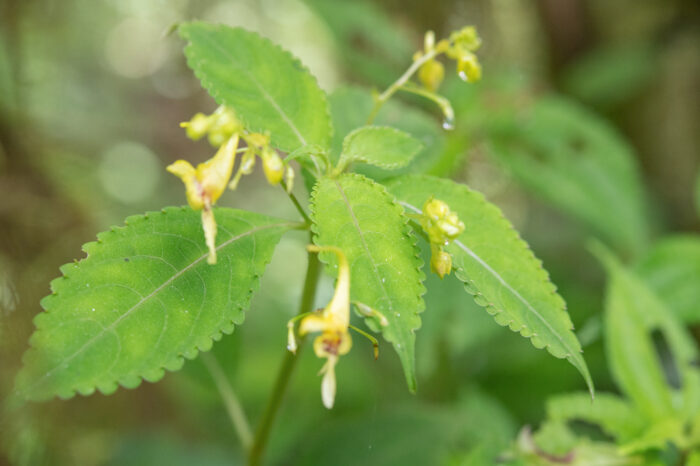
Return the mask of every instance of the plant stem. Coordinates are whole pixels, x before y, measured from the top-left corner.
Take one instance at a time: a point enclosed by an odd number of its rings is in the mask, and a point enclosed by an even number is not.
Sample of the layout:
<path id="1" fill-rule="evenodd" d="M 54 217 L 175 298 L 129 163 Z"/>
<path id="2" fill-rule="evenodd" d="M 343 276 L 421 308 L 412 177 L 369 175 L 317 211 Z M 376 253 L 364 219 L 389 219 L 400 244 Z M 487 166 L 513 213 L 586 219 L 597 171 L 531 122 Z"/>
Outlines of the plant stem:
<path id="1" fill-rule="evenodd" d="M 312 221 L 306 213 L 296 197 L 293 193 L 287 191 L 287 186 L 285 181 L 282 181 L 280 184 L 283 189 L 290 199 L 293 204 L 304 220 L 308 225 L 311 225 Z"/>
<path id="2" fill-rule="evenodd" d="M 412 64 L 403 74 L 381 94 L 374 99 L 374 106 L 369 116 L 366 125 L 372 124 L 382 106 L 395 92 L 401 88 L 422 65 L 439 54 L 435 49 L 425 54 L 415 61 Z"/>
<path id="3" fill-rule="evenodd" d="M 285 356 L 279 371 L 270 397 L 255 434 L 249 455 L 249 466 L 256 466 L 260 465 L 273 423 L 280 406 L 303 343 L 305 337 L 299 337 L 297 355 L 285 350 Z M 298 313 L 299 314 L 311 311 L 314 303 L 321 267 L 316 254 L 309 252 L 307 270 Z"/>
<path id="4" fill-rule="evenodd" d="M 233 425 L 242 445 L 245 450 L 249 450 L 252 440 L 252 435 L 250 427 L 241 404 L 227 379 L 221 366 L 213 354 L 205 352 L 201 354 L 201 358 L 213 379 L 223 401 Z"/>

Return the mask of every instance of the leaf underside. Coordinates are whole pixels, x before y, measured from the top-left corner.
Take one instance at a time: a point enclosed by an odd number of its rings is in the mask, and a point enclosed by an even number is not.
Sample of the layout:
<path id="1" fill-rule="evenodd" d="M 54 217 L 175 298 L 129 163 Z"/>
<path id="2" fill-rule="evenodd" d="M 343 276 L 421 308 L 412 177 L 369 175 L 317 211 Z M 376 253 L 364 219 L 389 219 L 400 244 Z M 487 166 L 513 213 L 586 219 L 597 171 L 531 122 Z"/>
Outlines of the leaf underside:
<path id="1" fill-rule="evenodd" d="M 487 202 L 482 194 L 448 180 L 422 175 L 405 175 L 389 183 L 389 189 L 408 210 L 418 213 L 426 200 L 432 196 L 445 202 L 455 211 L 466 226 L 465 231 L 446 248 L 452 256 L 455 274 L 465 285 L 466 290 L 474 296 L 474 300 L 492 315 L 498 324 L 505 326 L 527 338 L 538 348 L 545 348 L 557 358 L 565 358 L 578 369 L 584 378 L 592 395 L 594 390 L 592 381 L 563 299 L 557 293 L 541 263 L 496 206 Z"/>
<path id="2" fill-rule="evenodd" d="M 184 48 L 188 65 L 200 80 L 203 86 L 218 103 L 233 108 L 249 130 L 258 132 L 266 130 L 270 132 L 272 144 L 288 153 L 305 145 L 317 145 L 328 149 L 332 131 L 326 94 L 319 88 L 315 79 L 299 60 L 277 45 L 255 33 L 243 29 L 197 22 L 180 24 L 179 34 L 190 43 Z"/>
<path id="3" fill-rule="evenodd" d="M 24 358 L 24 365 L 17 378 L 17 395 L 32 400 L 42 400 L 57 396 L 67 399 L 77 393 L 88 395 L 97 390 L 105 394 L 113 393 L 119 385 L 133 389 L 144 379 L 154 382 L 162 378 L 165 370 L 179 370 L 185 358 L 192 359 L 201 351 L 209 350 L 213 342 L 242 322 L 251 297 L 282 233 L 292 225 L 288 222 L 249 212 L 221 208 L 215 209 L 218 231 L 217 240 L 218 264 L 209 266 L 199 213 L 187 208 L 174 208 L 127 218 L 125 226 L 98 234 L 98 240 L 84 245 L 87 258 L 60 267 L 63 276 L 51 282 L 52 293 L 40 302 L 45 311 L 35 317 L 36 329 Z"/>
<path id="4" fill-rule="evenodd" d="M 352 299 L 363 303 L 381 312 L 387 319 L 389 324 L 380 328 L 385 339 L 392 343 L 401 361 L 410 390 L 415 391 L 415 330 L 420 327 L 419 313 L 424 309 L 421 264 L 401 207 L 395 203 L 384 187 L 360 175 L 354 174 L 344 174 L 335 179 L 323 178 L 318 181 L 312 196 L 312 210 L 314 241 L 319 245 L 336 246 L 342 249 L 347 256 L 351 269 L 351 291 Z M 322 260 L 337 267 L 331 255 L 322 255 Z"/>

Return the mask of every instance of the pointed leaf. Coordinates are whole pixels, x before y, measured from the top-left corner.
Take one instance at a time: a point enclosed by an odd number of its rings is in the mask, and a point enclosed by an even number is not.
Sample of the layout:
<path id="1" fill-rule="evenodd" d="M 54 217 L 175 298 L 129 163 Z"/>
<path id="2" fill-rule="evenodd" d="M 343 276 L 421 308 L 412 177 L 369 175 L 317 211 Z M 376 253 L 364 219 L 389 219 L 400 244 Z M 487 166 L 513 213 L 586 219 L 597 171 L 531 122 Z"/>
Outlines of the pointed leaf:
<path id="1" fill-rule="evenodd" d="M 351 266 L 351 299 L 364 303 L 382 313 L 388 321 L 388 326 L 380 327 L 385 339 L 392 343 L 400 358 L 410 390 L 415 390 L 415 330 L 421 326 L 418 314 L 424 309 L 421 264 L 401 206 L 397 205 L 384 187 L 360 175 L 344 174 L 335 179 L 323 178 L 318 181 L 312 196 L 312 217 L 314 222 L 315 242 L 320 245 L 337 246 L 344 251 Z M 324 261 L 331 262 L 331 257 L 321 256 Z"/>
<path id="2" fill-rule="evenodd" d="M 274 145 L 285 151 L 290 152 L 302 146 L 315 144 L 325 148 L 329 148 L 331 133 L 330 116 L 325 93 L 319 88 L 315 79 L 301 63 L 287 51 L 255 33 L 243 29 L 197 22 L 181 24 L 178 33 L 190 43 L 185 49 L 188 64 L 200 80 L 203 86 L 219 104 L 231 106 L 251 131 L 269 131 Z"/>
<path id="3" fill-rule="evenodd" d="M 593 251 L 605 266 L 609 276 L 605 307 L 605 331 L 608 359 L 612 373 L 620 388 L 650 420 L 659 421 L 675 415 L 691 416 L 700 409 L 700 375 L 693 365 L 698 359 L 698 349 L 683 327 L 679 325 L 662 301 L 635 275 L 619 263 L 614 256 L 597 242 Z M 669 386 L 665 377 L 662 364 L 655 350 L 650 331 L 656 328 L 660 329 L 670 347 L 681 385 L 681 403 L 674 406 L 675 390 Z"/>
<path id="4" fill-rule="evenodd" d="M 85 244 L 86 259 L 60 267 L 64 276 L 51 282 L 52 293 L 41 301 L 44 311 L 35 318 L 36 329 L 24 358 L 24 365 L 17 378 L 17 391 L 20 396 L 34 400 L 44 400 L 57 395 L 62 398 L 72 397 L 77 392 L 87 396 L 97 389 L 106 394 L 114 392 L 119 384 L 129 389 L 138 386 L 143 378 L 152 382 L 163 378 L 164 370 L 178 370 L 184 363 L 183 356 L 192 360 L 199 351 L 208 351 L 213 342 L 242 322 L 250 299 L 282 233 L 293 225 L 289 222 L 243 211 L 220 208 L 215 210 L 218 227 L 217 244 L 218 264 L 207 265 L 208 253 L 203 236 L 200 213 L 187 208 L 169 208 L 162 211 L 127 218 L 126 226 L 99 233 L 97 242 Z"/>
<path id="5" fill-rule="evenodd" d="M 441 157 L 446 150 L 445 135 L 438 122 L 435 118 L 419 109 L 394 100 L 389 100 L 380 110 L 374 123 L 378 125 L 394 127 L 411 135 L 422 143 L 423 148 L 406 166 L 393 171 L 371 166 L 358 166 L 355 171 L 377 180 L 385 179 L 398 173 L 422 173 L 432 170 L 442 163 Z M 350 87 L 341 87 L 334 91 L 329 98 L 333 123 L 335 130 L 332 142 L 332 157 L 338 158 L 343 149 L 344 137 L 353 131 L 365 125 L 373 106 L 373 99 L 371 93 L 360 88 Z"/>
<path id="6" fill-rule="evenodd" d="M 340 167 L 345 167 L 348 163 L 360 162 L 391 170 L 405 166 L 415 157 L 422 148 L 422 143 L 407 133 L 391 127 L 364 126 L 353 131 L 345 137 L 339 163 Z"/>
<path id="7" fill-rule="evenodd" d="M 580 371 L 593 394 L 593 385 L 569 316 L 565 309 L 565 304 L 539 261 L 497 207 L 487 202 L 481 194 L 449 180 L 420 175 L 409 175 L 398 178 L 389 184 L 389 189 L 408 210 L 419 214 L 426 200 L 432 196 L 447 203 L 466 225 L 465 231 L 446 248 L 452 256 L 456 275 L 465 284 L 467 291 L 474 295 L 475 302 L 486 308 L 499 324 L 505 326 L 527 338 L 538 348 L 546 348 L 554 357 L 565 358 Z"/>
<path id="8" fill-rule="evenodd" d="M 687 323 L 700 323 L 700 236 L 687 234 L 669 237 L 657 242 L 644 258 L 637 268 L 638 275 L 646 281 L 678 318 Z"/>

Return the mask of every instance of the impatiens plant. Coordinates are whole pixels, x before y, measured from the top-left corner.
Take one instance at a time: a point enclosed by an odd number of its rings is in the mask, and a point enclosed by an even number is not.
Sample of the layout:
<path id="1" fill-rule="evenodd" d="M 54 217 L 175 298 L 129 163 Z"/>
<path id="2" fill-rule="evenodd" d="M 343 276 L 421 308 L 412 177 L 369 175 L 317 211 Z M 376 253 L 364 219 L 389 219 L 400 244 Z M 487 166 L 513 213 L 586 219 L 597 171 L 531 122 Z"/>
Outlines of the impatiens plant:
<path id="1" fill-rule="evenodd" d="M 421 160 L 428 139 L 390 126 L 373 124 L 385 120 L 386 103 L 398 90 L 421 96 L 438 105 L 447 131 L 454 125 L 454 113 L 448 100 L 436 93 L 444 76 L 443 56 L 455 61 L 457 75 L 468 83 L 481 79 L 481 69 L 475 53 L 481 43 L 474 27 L 466 27 L 437 42 L 431 31 L 406 72 L 384 91 L 375 93 L 371 104 L 338 94 L 330 100 L 301 62 L 270 41 L 243 29 L 194 22 L 179 25 L 189 66 L 219 106 L 211 115 L 199 113 L 182 125 L 192 140 L 206 137 L 215 150 L 213 158 L 196 166 L 182 159 L 166 168 L 184 182 L 188 207 L 174 207 L 127 218 L 124 225 L 96 235 L 98 240 L 84 245 L 85 258 L 61 267 L 62 276 L 51 283 L 52 293 L 41 301 L 44 311 L 35 318 L 36 329 L 16 382 L 16 397 L 35 401 L 117 391 L 118 386 L 135 389 L 143 380 L 155 382 L 212 347 L 213 343 L 243 323 L 244 313 L 281 236 L 292 230 L 309 231 L 308 261 L 299 315 L 288 323 L 287 357 L 253 440 L 242 437 L 253 465 L 259 463 L 277 410 L 306 334 L 315 333 L 314 352 L 323 362 L 321 388 L 323 405 L 331 409 L 336 396 L 342 397 L 343 369 L 338 360 L 352 349 L 351 328 L 372 341 L 377 355 L 378 342 L 371 334 L 351 324 L 351 308 L 372 333 L 380 334 L 397 352 L 409 390 L 416 391 L 415 343 L 424 310 L 424 281 L 428 272 L 462 283 L 467 293 L 501 325 L 509 327 L 558 358 L 567 359 L 582 375 L 592 397 L 593 384 L 565 304 L 542 265 L 500 210 L 481 194 L 451 180 L 427 175 Z M 242 176 L 252 173 L 258 157 L 269 185 L 280 186 L 298 211 L 300 219 L 280 219 L 258 213 L 215 206 L 227 187 L 235 190 Z M 334 296 L 322 310 L 313 309 L 321 262 L 336 279 Z M 295 172 L 301 175 L 311 198 L 306 206 L 294 195 Z M 429 269 L 420 258 L 418 237 L 426 238 L 432 252 Z"/>

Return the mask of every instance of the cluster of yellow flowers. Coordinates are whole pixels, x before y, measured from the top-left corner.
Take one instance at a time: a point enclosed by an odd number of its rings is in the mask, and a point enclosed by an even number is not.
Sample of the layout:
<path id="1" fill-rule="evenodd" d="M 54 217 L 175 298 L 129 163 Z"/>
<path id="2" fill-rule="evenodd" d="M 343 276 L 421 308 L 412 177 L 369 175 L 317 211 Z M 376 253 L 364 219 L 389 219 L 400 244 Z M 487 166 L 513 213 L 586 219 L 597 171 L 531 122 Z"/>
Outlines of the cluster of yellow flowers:
<path id="1" fill-rule="evenodd" d="M 211 145 L 219 148 L 216 153 L 210 160 L 193 167 L 189 161 L 179 160 L 168 166 L 167 170 L 180 178 L 185 185 L 188 203 L 193 209 L 202 211 L 202 220 L 206 243 L 209 250 L 208 263 L 213 264 L 217 263 L 215 241 L 217 229 L 212 207 L 224 192 L 227 184 L 231 189 L 235 189 L 242 175 L 252 173 L 257 155 L 261 158 L 266 178 L 271 185 L 278 185 L 285 177 L 286 187 L 288 191 L 293 187 L 294 172 L 291 166 L 285 164 L 278 154 L 270 145 L 269 135 L 265 134 L 247 132 L 231 109 L 221 106 L 209 116 L 199 112 L 189 121 L 181 124 L 186 130 L 188 137 L 194 140 L 200 139 L 206 135 Z M 236 174 L 230 183 L 236 156 L 239 151 L 243 151 L 242 159 Z M 246 148 L 238 149 L 240 138 L 246 142 Z"/>
<path id="2" fill-rule="evenodd" d="M 450 58 L 456 61 L 458 76 L 465 81 L 472 83 L 478 81 L 481 77 L 481 67 L 474 52 L 480 47 L 481 41 L 474 26 L 468 26 L 451 34 L 449 39 L 443 39 L 436 44 L 434 31 L 428 31 L 425 36 L 424 50 L 416 53 L 413 58 L 415 62 L 428 54 L 438 55 L 444 53 Z M 418 78 L 425 87 L 433 93 L 438 89 L 444 78 L 444 65 L 434 57 L 422 64 L 418 72 Z"/>
<path id="3" fill-rule="evenodd" d="M 450 254 L 444 251 L 444 247 L 457 237 L 464 231 L 465 227 L 464 223 L 460 221 L 456 213 L 452 212 L 446 203 L 437 199 L 431 198 L 426 201 L 423 207 L 423 212 L 420 218 L 420 222 L 423 229 L 427 233 L 431 248 L 431 270 L 442 278 L 451 272 L 452 262 Z"/>

